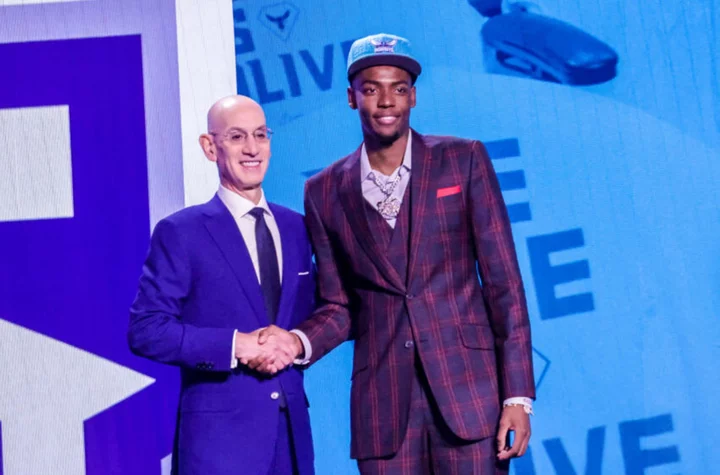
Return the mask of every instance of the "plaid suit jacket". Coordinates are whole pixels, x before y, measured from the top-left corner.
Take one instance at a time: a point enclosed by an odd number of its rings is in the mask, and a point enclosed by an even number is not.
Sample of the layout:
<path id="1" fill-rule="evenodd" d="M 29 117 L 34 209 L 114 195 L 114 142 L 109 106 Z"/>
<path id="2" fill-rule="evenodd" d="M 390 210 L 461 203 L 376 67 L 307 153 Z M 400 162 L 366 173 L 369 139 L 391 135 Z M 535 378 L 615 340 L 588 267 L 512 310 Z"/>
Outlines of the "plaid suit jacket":
<path id="1" fill-rule="evenodd" d="M 447 425 L 458 437 L 474 441 L 496 433 L 501 399 L 516 396 L 535 397 L 528 313 L 508 216 L 494 171 L 484 146 L 479 142 L 450 137 L 423 136 L 413 131 L 410 230 L 407 276 L 399 275 L 380 246 L 368 221 L 361 189 L 360 148 L 308 180 L 305 191 L 306 221 L 316 257 L 320 304 L 314 315 L 299 326 L 312 343 L 312 363 L 347 339 L 355 339 L 351 397 L 352 458 L 382 457 L 397 452 L 406 431 L 410 398 L 408 381 L 412 376 L 414 356 L 408 349 L 397 319 L 409 318 L 414 344 L 434 398 Z"/>

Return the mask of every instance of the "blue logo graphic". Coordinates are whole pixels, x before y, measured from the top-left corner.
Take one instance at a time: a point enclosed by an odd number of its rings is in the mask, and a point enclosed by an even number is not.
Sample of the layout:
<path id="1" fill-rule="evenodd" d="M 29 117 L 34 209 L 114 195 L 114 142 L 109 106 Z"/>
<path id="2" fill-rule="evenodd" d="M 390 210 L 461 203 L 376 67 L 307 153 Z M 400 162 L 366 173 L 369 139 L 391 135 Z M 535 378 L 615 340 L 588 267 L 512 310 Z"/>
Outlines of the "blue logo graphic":
<path id="1" fill-rule="evenodd" d="M 237 93 L 254 97 L 263 105 L 283 101 L 289 98 L 298 98 L 313 92 L 324 92 L 332 89 L 334 72 L 345 69 L 348 53 L 354 40 L 343 41 L 338 44 L 325 44 L 309 49 L 302 49 L 296 52 L 283 52 L 270 60 L 266 57 L 258 57 L 258 46 L 249 25 L 246 9 L 241 3 L 236 1 L 233 5 L 237 83 Z M 300 10 L 287 2 L 260 9 L 259 17 L 261 22 L 274 33 L 286 40 Z M 284 111 L 285 116 L 298 117 L 303 113 L 295 111 L 290 112 Z M 266 15 L 278 20 L 272 22 Z M 279 26 L 282 21 L 283 29 L 281 33 Z M 275 121 L 275 126 L 284 121 Z M 283 20 L 289 11 L 288 18 Z"/>
<path id="2" fill-rule="evenodd" d="M 291 3 L 287 2 L 281 2 L 261 8 L 258 18 L 263 25 L 280 38 L 285 41 L 289 39 L 299 15 L 299 9 Z"/>

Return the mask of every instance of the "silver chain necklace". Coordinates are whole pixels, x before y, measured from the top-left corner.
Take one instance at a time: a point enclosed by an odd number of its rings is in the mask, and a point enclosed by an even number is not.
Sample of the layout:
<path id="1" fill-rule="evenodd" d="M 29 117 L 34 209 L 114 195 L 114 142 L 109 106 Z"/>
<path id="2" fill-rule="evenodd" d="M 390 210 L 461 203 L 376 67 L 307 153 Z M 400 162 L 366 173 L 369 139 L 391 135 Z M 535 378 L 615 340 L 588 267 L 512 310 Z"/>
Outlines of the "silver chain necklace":
<path id="1" fill-rule="evenodd" d="M 380 181 L 374 172 L 369 173 L 369 177 L 376 185 L 385 196 L 385 198 L 377 203 L 378 212 L 387 220 L 396 219 L 401 207 L 401 203 L 399 199 L 391 196 L 393 192 L 399 183 L 402 177 L 402 169 L 399 169 L 396 177 L 384 183 Z"/>

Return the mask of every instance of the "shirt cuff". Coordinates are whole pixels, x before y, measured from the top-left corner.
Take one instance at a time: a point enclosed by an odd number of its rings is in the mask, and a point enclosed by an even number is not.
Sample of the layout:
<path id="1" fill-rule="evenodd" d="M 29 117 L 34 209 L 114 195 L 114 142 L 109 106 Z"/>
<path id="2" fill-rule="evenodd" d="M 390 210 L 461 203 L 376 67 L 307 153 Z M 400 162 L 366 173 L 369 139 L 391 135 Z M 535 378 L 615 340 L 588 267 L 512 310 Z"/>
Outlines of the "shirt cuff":
<path id="1" fill-rule="evenodd" d="M 511 397 L 503 401 L 503 407 L 513 405 L 520 405 L 524 406 L 525 411 L 527 414 L 534 415 L 533 410 L 532 399 L 527 397 Z"/>
<path id="2" fill-rule="evenodd" d="M 238 362 L 237 358 L 235 358 L 235 342 L 237 331 L 238 330 L 234 330 L 232 341 L 231 354 L 231 361 L 230 368 L 233 369 L 237 368 L 238 364 Z"/>
<path id="3" fill-rule="evenodd" d="M 312 354 L 312 348 L 308 338 L 302 331 L 293 328 L 290 332 L 298 336 L 303 346 L 304 350 L 304 359 L 295 359 L 292 364 L 299 365 L 305 365 L 309 364 Z"/>

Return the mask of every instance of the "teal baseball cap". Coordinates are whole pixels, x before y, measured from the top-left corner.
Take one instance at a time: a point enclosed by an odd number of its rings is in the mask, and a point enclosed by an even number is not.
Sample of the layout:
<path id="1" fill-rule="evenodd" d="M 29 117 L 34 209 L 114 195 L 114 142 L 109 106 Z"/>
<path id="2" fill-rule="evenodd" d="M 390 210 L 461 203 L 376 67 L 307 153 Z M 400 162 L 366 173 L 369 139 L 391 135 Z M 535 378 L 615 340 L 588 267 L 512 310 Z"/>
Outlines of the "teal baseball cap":
<path id="1" fill-rule="evenodd" d="M 349 51 L 347 64 L 347 75 L 349 80 L 359 71 L 368 67 L 386 65 L 398 67 L 407 71 L 413 76 L 413 81 L 419 76 L 422 70 L 420 63 L 413 57 L 410 43 L 407 39 L 394 35 L 381 33 L 368 36 L 354 41 Z"/>

